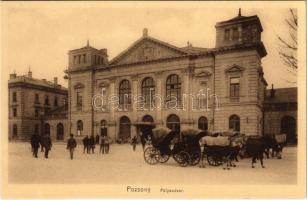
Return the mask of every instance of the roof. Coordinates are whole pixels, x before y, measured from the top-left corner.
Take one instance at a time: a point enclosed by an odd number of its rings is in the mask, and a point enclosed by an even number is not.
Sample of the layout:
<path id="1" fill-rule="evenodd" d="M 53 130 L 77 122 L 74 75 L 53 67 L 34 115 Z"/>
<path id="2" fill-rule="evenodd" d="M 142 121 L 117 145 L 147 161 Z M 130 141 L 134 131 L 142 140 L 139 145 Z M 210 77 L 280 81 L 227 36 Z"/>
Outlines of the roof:
<path id="1" fill-rule="evenodd" d="M 183 49 L 182 49 L 170 44 L 157 39 L 153 38 L 149 36 L 144 36 L 142 37 L 136 41 L 126 49 L 117 56 L 113 58 L 110 62 L 110 65 L 115 64 L 123 57 L 128 54 L 131 50 L 138 46 L 138 44 L 142 43 L 142 42 L 147 40 L 157 44 L 173 50 L 179 53 L 180 54 L 185 55 L 188 53 Z"/>
<path id="2" fill-rule="evenodd" d="M 15 78 L 9 80 L 8 82 L 9 84 L 18 83 L 26 83 L 37 86 L 45 87 L 55 89 L 66 90 L 68 89 L 64 87 L 58 84 L 59 85 L 55 85 L 53 82 L 42 79 L 42 80 L 29 77 L 24 75 L 25 76 L 18 76 Z"/>
<path id="3" fill-rule="evenodd" d="M 190 54 L 208 52 L 213 49 L 199 47 L 187 46 L 185 47 L 180 48 L 187 53 Z"/>
<path id="4" fill-rule="evenodd" d="M 271 89 L 266 90 L 266 100 L 264 100 L 268 103 L 282 103 L 297 102 L 297 87 L 293 87 L 289 88 L 278 88 L 274 89 L 275 93 L 273 98 L 271 98 Z"/>

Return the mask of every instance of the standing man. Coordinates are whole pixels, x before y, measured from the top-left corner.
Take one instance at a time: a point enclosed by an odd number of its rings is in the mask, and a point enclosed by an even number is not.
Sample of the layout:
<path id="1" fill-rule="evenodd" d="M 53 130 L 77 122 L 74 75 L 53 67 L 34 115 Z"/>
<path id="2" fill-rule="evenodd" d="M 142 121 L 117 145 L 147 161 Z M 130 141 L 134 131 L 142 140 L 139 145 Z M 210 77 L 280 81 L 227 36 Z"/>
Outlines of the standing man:
<path id="1" fill-rule="evenodd" d="M 70 153 L 70 157 L 72 161 L 73 159 L 73 154 L 75 147 L 76 149 L 77 143 L 75 139 L 74 140 L 73 134 L 70 134 L 70 138 L 68 140 L 67 145 L 67 149 L 69 149 Z"/>
<path id="2" fill-rule="evenodd" d="M 86 150 L 88 154 L 88 140 L 89 140 L 88 136 L 85 136 L 82 141 L 83 141 L 83 144 L 84 148 L 83 152 L 84 154 Z"/>
<path id="3" fill-rule="evenodd" d="M 89 141 L 90 145 L 90 149 L 92 150 L 92 154 L 94 154 L 95 144 L 95 139 L 93 135 L 90 137 L 90 143 Z"/>
<path id="4" fill-rule="evenodd" d="M 105 136 L 103 135 L 101 135 L 100 148 L 100 153 L 104 154 L 105 150 Z"/>
<path id="5" fill-rule="evenodd" d="M 48 158 L 49 151 L 51 150 L 52 144 L 50 136 L 48 134 L 44 134 L 46 135 L 43 137 L 43 143 L 45 150 L 45 158 Z"/>
<path id="6" fill-rule="evenodd" d="M 31 144 L 33 155 L 35 158 L 38 158 L 37 153 L 38 155 L 38 150 L 40 146 L 40 136 L 36 133 L 34 133 L 31 137 Z"/>

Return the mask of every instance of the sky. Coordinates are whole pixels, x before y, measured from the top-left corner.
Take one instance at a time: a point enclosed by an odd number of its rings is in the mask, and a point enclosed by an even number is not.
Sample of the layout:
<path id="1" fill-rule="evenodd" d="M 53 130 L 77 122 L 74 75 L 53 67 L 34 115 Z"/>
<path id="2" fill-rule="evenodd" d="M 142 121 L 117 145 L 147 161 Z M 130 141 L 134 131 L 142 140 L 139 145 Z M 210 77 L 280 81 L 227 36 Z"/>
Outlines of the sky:
<path id="1" fill-rule="evenodd" d="M 63 79 L 65 70 L 68 64 L 68 51 L 85 46 L 88 39 L 91 46 L 99 49 L 107 48 L 110 60 L 128 47 L 142 36 L 142 31 L 146 27 L 150 36 L 179 47 L 187 46 L 188 40 L 193 46 L 211 48 L 215 47 L 215 26 L 216 22 L 230 19 L 237 16 L 239 6 L 243 16 L 258 15 L 263 26 L 262 39 L 267 51 L 268 55 L 262 59 L 262 65 L 264 69 L 264 75 L 269 85 L 274 84 L 274 87 L 295 87 L 296 77 L 287 72 L 287 68 L 279 57 L 277 34 L 286 37 L 288 33 L 288 28 L 284 20 L 289 16 L 289 10 L 284 6 L 277 6 L 269 7 L 262 4 L 234 2 L 230 5 L 206 2 L 169 2 L 165 3 L 159 2 L 124 2 L 99 2 L 93 3 L 77 2 L 51 3 L 53 2 L 35 3 L 15 2 L 2 7 L 2 42 L 3 58 L 2 66 L 8 69 L 7 78 L 15 71 L 19 75 L 26 74 L 30 66 L 34 78 L 53 80 L 53 76 L 59 78 L 59 83 L 67 87 L 67 81 Z"/>

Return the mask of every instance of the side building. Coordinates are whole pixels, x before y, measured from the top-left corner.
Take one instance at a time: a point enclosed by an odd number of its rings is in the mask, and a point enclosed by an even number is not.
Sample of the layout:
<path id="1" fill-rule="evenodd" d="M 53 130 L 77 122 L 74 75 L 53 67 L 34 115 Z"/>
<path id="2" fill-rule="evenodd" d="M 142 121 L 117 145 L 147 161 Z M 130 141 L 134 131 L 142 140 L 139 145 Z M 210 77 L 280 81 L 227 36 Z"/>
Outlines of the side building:
<path id="1" fill-rule="evenodd" d="M 265 126 L 264 133 L 267 134 L 279 134 L 283 133 L 287 134 L 287 143 L 297 143 L 297 87 L 289 88 L 278 88 L 274 89 L 272 84 L 272 88 L 266 91 L 266 96 L 264 104 L 265 113 L 264 111 Z"/>
<path id="2" fill-rule="evenodd" d="M 58 84 L 58 79 L 55 77 L 53 82 L 42 79 L 42 80 L 33 78 L 30 70 L 27 75 L 19 76 L 15 74 L 10 74 L 10 78 L 8 82 L 9 94 L 8 92 L 9 112 L 9 133 L 8 135 L 9 139 L 22 140 L 28 140 L 33 133 L 43 134 L 44 133 L 49 134 L 54 139 L 58 138 L 51 132 L 55 128 L 48 123 L 45 123 L 47 113 L 63 107 L 67 104 L 67 89 Z M 65 120 L 63 126 L 64 125 L 67 120 Z"/>

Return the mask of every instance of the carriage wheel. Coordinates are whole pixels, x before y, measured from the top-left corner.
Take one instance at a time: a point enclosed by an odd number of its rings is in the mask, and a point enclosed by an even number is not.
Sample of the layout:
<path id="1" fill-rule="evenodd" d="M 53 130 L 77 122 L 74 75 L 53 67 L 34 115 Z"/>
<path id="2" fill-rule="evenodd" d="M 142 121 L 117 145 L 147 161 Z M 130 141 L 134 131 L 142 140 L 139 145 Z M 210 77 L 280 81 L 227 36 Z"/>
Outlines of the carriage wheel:
<path id="1" fill-rule="evenodd" d="M 161 163 L 164 163 L 168 161 L 170 156 L 171 155 L 167 155 L 167 154 L 162 155 L 159 153 L 158 153 L 155 158 L 156 158 L 157 161 Z"/>
<path id="2" fill-rule="evenodd" d="M 194 166 L 198 164 L 199 164 L 201 157 L 201 151 L 196 151 L 198 152 L 195 152 L 190 155 L 190 161 L 191 159 L 190 164 L 190 165 Z"/>
<path id="3" fill-rule="evenodd" d="M 173 157 L 176 162 L 179 163 L 180 166 L 185 167 L 190 163 L 190 157 L 188 153 L 184 151 L 179 152 L 178 154 L 174 154 L 174 156 Z"/>
<path id="4" fill-rule="evenodd" d="M 153 147 L 149 147 L 145 149 L 144 154 L 144 159 L 148 164 L 153 165 L 158 163 L 158 160 L 156 158 L 158 153 L 157 150 Z"/>
<path id="5" fill-rule="evenodd" d="M 223 163 L 218 157 L 210 155 L 207 155 L 207 160 L 209 164 L 209 165 L 214 166 L 218 166 L 223 164 Z"/>

